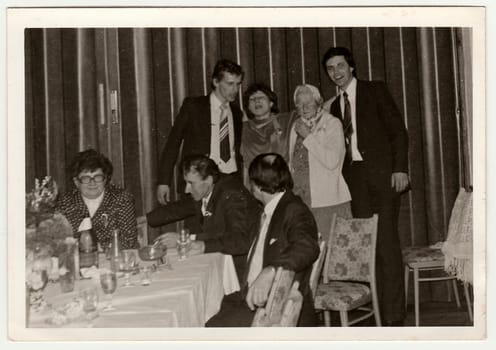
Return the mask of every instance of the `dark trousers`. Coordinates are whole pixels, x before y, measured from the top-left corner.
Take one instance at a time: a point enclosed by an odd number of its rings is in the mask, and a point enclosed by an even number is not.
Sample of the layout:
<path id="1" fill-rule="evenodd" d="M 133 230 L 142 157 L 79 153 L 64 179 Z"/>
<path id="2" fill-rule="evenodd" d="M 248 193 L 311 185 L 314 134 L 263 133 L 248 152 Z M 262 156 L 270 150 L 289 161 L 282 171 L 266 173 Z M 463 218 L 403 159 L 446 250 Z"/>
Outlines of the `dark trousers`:
<path id="1" fill-rule="evenodd" d="M 398 231 L 398 219 L 400 199 L 391 187 L 391 174 L 372 174 L 367 167 L 366 161 L 347 164 L 343 167 L 343 175 L 351 193 L 352 200 L 351 204 L 353 217 L 370 217 L 375 213 L 379 214 L 376 254 L 376 282 L 382 323 L 386 324 L 403 320 L 405 316 L 405 309 L 403 267 L 402 257 Z"/>

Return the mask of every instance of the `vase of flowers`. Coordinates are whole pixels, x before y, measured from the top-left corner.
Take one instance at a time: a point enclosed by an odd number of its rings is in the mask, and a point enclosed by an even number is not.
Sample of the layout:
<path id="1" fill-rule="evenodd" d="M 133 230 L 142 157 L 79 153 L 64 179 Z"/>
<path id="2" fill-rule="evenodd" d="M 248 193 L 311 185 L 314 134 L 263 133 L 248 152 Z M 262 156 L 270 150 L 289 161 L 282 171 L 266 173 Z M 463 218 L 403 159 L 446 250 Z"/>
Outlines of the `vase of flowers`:
<path id="1" fill-rule="evenodd" d="M 67 278 L 72 274 L 72 285 L 74 281 L 74 253 L 76 245 L 76 241 L 73 237 L 72 227 L 63 214 L 57 212 L 55 207 L 58 190 L 56 182 L 50 177 L 46 177 L 42 180 L 35 179 L 35 188 L 26 195 L 26 285 L 29 289 L 31 308 L 43 308 L 46 304 L 43 299 L 43 289 L 49 280 L 56 281 L 63 275 Z"/>

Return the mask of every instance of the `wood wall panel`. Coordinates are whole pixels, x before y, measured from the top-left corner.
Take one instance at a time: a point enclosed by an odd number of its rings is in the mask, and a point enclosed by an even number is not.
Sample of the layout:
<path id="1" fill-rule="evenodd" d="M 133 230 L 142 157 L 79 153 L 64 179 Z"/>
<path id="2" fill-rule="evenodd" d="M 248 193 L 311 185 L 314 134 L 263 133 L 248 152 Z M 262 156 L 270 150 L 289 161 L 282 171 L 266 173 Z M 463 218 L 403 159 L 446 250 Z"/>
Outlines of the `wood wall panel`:
<path id="1" fill-rule="evenodd" d="M 291 93 L 288 84 L 288 77 L 286 73 L 288 70 L 287 60 L 288 61 L 285 42 L 286 42 L 286 34 L 285 29 L 274 28 L 270 30 L 272 58 L 272 70 L 271 72 L 273 80 L 273 90 L 277 93 L 279 107 L 283 110 L 289 110 L 291 107 L 291 100 L 289 97 Z"/>
<path id="2" fill-rule="evenodd" d="M 160 152 L 165 145 L 166 140 L 172 126 L 173 118 L 171 110 L 171 100 L 169 64 L 168 29 L 160 28 L 151 29 L 153 53 L 153 72 L 154 86 L 153 90 L 154 96 L 155 120 L 154 134 L 155 142 L 155 146 L 157 150 L 156 159 L 157 165 L 159 160 Z"/>
<path id="3" fill-rule="evenodd" d="M 237 49 L 236 28 L 218 28 L 219 36 L 219 57 L 231 60 L 239 63 L 239 58 L 237 53 Z"/>
<path id="4" fill-rule="evenodd" d="M 369 80 L 370 71 L 369 62 L 368 58 L 370 53 L 368 44 L 367 39 L 367 28 L 353 28 L 351 31 L 351 47 L 347 47 L 354 51 L 353 52 L 354 59 L 356 64 L 356 76 L 360 79 Z"/>
<path id="5" fill-rule="evenodd" d="M 305 83 L 307 83 L 319 87 L 320 85 L 320 74 L 321 70 L 319 50 L 319 43 L 318 30 L 315 28 L 302 28 L 303 50 L 304 63 L 305 79 Z M 297 59 L 298 55 L 294 58 Z"/>
<path id="6" fill-rule="evenodd" d="M 36 154 L 34 146 L 34 140 L 35 134 L 34 123 L 32 87 L 32 40 L 32 30 L 25 30 L 24 50 L 25 54 L 25 60 L 24 64 L 25 74 L 25 129 L 24 127 L 25 135 L 25 184 L 26 190 L 30 190 L 34 187 L 35 169 L 35 164 Z"/>
<path id="7" fill-rule="evenodd" d="M 203 79 L 205 85 L 205 89 L 203 91 L 203 95 L 207 94 L 211 89 L 211 79 L 216 62 L 221 58 L 221 39 L 220 34 L 217 29 L 213 28 L 204 28 L 205 45 L 205 49 L 201 52 L 206 55 L 205 64 L 205 71 Z"/>
<path id="8" fill-rule="evenodd" d="M 375 80 L 386 81 L 386 72 L 387 66 L 385 66 L 385 48 L 386 41 L 384 39 L 384 33 L 382 28 L 375 28 L 373 27 L 368 29 L 368 33 L 369 41 L 368 45 L 370 53 L 371 74 L 370 76 L 371 80 Z"/>
<path id="9" fill-rule="evenodd" d="M 79 118 L 80 138 L 79 151 L 90 148 L 99 149 L 98 134 L 97 103 L 96 68 L 95 41 L 94 30 L 90 29 L 77 29 L 78 74 L 78 90 Z"/>
<path id="10" fill-rule="evenodd" d="M 287 107 L 279 103 L 280 111 L 287 111 L 294 108 L 293 93 L 297 85 L 300 85 L 302 82 L 303 68 L 303 64 L 301 58 L 301 43 L 300 39 L 301 29 L 299 28 L 291 28 L 286 30 L 286 48 L 288 64 L 287 65 L 288 94 Z"/>
<path id="11" fill-rule="evenodd" d="M 78 60 L 78 54 L 77 33 L 75 29 L 61 29 L 62 48 L 62 67 L 64 99 L 63 98 L 64 114 L 64 119 L 65 163 L 69 166 L 76 153 L 80 151 L 79 144 L 80 146 L 79 107 Z M 68 172 L 65 179 L 67 189 L 72 187 L 72 183 L 71 176 Z M 63 180 L 58 181 L 63 183 Z"/>
<path id="12" fill-rule="evenodd" d="M 460 184 L 459 178 L 453 176 L 453 174 L 459 174 L 462 169 L 460 169 L 458 152 L 452 152 L 452 146 L 458 144 L 458 133 L 456 113 L 457 106 L 456 101 L 456 92 L 454 88 L 455 83 L 454 79 L 455 75 L 453 61 L 452 33 L 450 28 L 435 28 L 436 52 L 438 59 L 438 82 L 440 116 L 440 126 L 442 141 L 443 165 L 445 169 L 444 174 L 444 178 L 446 197 L 446 204 L 448 208 L 452 207 L 458 193 L 458 188 Z M 450 211 L 448 210 L 445 217 L 449 220 Z M 439 64 L 439 60 L 443 60 L 444 64 Z"/>
<path id="13" fill-rule="evenodd" d="M 329 99 L 336 95 L 336 88 L 331 82 L 323 66 L 321 61 L 323 56 L 329 47 L 336 45 L 335 40 L 335 28 L 318 28 L 318 37 L 319 49 L 318 60 L 320 71 L 320 90 L 325 100 Z"/>
<path id="14" fill-rule="evenodd" d="M 64 138 L 65 134 L 64 121 L 63 98 L 63 81 L 62 72 L 60 68 L 62 64 L 62 51 L 60 31 L 56 30 L 48 29 L 45 32 L 46 47 L 51 49 L 45 51 L 46 66 L 46 71 L 51 73 L 46 75 L 46 80 L 45 84 L 46 88 L 45 94 L 48 102 L 46 106 L 47 134 L 47 150 L 49 157 L 48 169 L 47 173 L 55 178 L 64 178 L 66 173 L 65 168 L 65 155 Z M 65 183 L 60 183 L 61 191 L 65 191 Z"/>
<path id="15" fill-rule="evenodd" d="M 259 82 L 266 82 L 270 86 L 271 81 L 270 62 L 271 57 L 269 48 L 268 35 L 268 28 L 253 28 L 253 42 L 254 72 L 254 81 Z"/>
<path id="16" fill-rule="evenodd" d="M 255 66 L 253 51 L 254 53 L 253 44 L 253 34 L 251 29 L 243 28 L 239 28 L 238 32 L 239 34 L 240 60 L 240 64 L 245 72 L 243 83 L 243 87 L 244 89 L 256 81 L 255 75 L 255 71 L 254 64 Z"/>
<path id="17" fill-rule="evenodd" d="M 405 87 L 405 94 L 404 99 L 406 108 L 404 109 L 403 113 L 407 120 L 407 124 L 409 137 L 409 171 L 411 183 L 411 188 L 410 195 L 411 197 L 410 218 L 410 240 L 405 242 L 408 245 L 419 245 L 427 243 L 427 235 L 425 197 L 423 134 L 422 130 L 423 126 L 420 105 L 420 95 L 419 76 L 417 55 L 411 53 L 417 51 L 417 40 L 415 28 L 402 28 L 401 33 L 401 37 L 403 49 L 404 83 Z"/>
<path id="18" fill-rule="evenodd" d="M 209 88 L 210 80 L 208 83 L 205 81 L 205 77 L 203 57 L 204 52 L 202 47 L 203 37 L 201 28 L 190 28 L 185 31 L 187 46 L 187 55 L 183 64 L 187 61 L 186 73 L 188 85 L 187 88 L 187 96 L 200 96 L 205 94 L 205 87 Z"/>
<path id="19" fill-rule="evenodd" d="M 140 213 L 143 207 L 143 200 L 141 190 L 141 184 L 139 154 L 139 140 L 137 116 L 138 112 L 136 89 L 135 68 L 135 61 L 133 33 L 133 29 L 119 29 L 118 33 L 119 43 L 119 68 L 121 100 L 121 118 L 120 123 L 122 128 L 123 150 L 124 178 L 124 187 L 130 191 L 135 197 L 135 204 Z"/>

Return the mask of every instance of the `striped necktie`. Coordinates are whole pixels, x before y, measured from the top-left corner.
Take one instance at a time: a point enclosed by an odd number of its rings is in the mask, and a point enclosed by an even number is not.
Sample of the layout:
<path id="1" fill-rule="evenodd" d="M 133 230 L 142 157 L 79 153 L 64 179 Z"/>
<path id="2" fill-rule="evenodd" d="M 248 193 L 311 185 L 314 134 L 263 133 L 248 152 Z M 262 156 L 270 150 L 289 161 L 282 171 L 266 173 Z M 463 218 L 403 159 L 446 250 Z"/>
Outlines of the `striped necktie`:
<path id="1" fill-rule="evenodd" d="M 351 115 L 351 108 L 347 92 L 343 92 L 342 96 L 343 96 L 344 105 L 343 122 L 343 130 L 345 139 L 346 147 L 346 154 L 350 161 L 352 161 L 351 144 L 351 139 L 353 132 L 352 120 Z"/>
<path id="2" fill-rule="evenodd" d="M 231 157 L 229 137 L 228 111 L 228 104 L 222 104 L 220 108 L 221 108 L 220 122 L 219 127 L 220 153 L 220 158 L 225 162 L 229 161 L 230 157 Z"/>

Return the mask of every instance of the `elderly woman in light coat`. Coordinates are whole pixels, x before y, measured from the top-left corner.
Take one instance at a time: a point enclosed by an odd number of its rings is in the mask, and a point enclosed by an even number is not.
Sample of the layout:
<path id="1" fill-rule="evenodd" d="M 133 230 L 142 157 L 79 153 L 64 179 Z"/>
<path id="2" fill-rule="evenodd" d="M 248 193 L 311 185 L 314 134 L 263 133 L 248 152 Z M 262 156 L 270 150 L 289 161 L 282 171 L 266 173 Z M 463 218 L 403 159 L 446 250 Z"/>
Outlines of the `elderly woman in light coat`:
<path id="1" fill-rule="evenodd" d="M 322 107 L 323 100 L 317 88 L 308 84 L 297 86 L 294 95 L 294 101 L 298 117 L 293 124 L 289 137 L 289 161 L 294 181 L 294 190 L 312 210 L 323 239 L 328 239 L 333 214 L 349 218 L 351 214 L 350 202 L 351 198 L 350 193 L 341 172 L 345 156 L 345 143 L 342 125 L 339 119 L 326 112 Z"/>

